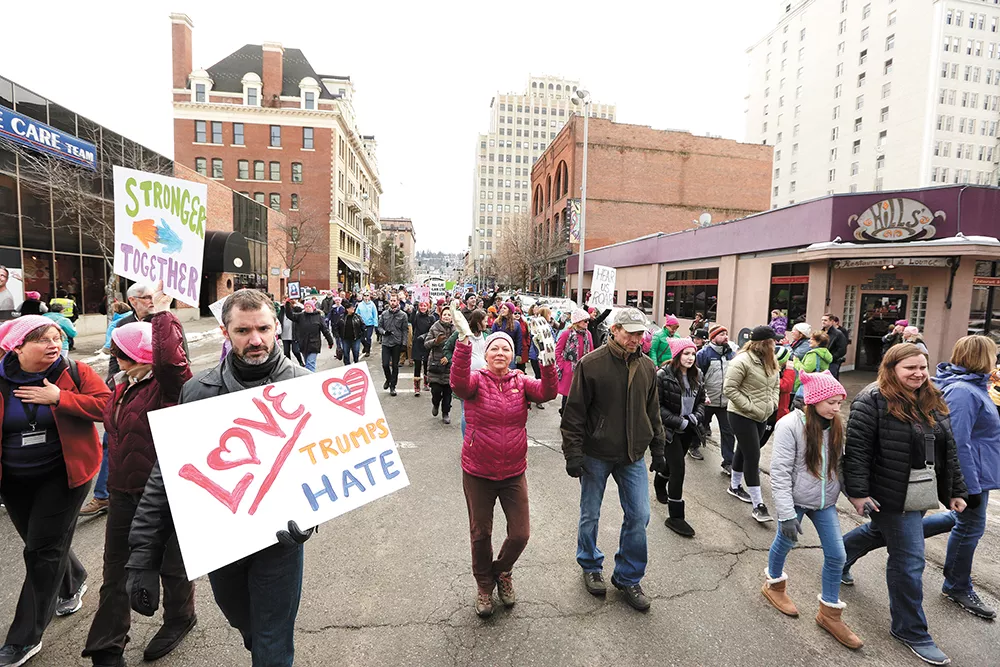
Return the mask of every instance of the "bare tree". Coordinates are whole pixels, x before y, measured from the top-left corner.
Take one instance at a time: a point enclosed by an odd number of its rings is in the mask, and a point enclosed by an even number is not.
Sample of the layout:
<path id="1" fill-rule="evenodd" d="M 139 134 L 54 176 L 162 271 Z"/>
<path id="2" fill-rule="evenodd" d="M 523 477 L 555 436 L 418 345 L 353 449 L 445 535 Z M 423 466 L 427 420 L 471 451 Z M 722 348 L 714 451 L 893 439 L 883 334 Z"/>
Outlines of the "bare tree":
<path id="1" fill-rule="evenodd" d="M 377 256 L 373 254 L 373 259 L 371 271 L 372 282 L 376 284 L 397 284 L 407 282 L 411 279 L 410 270 L 406 263 L 403 250 L 394 243 L 392 237 L 384 237 L 381 242 L 381 252 Z"/>
<path id="2" fill-rule="evenodd" d="M 17 156 L 20 180 L 28 190 L 43 198 L 51 198 L 53 205 L 52 225 L 54 229 L 78 233 L 97 245 L 106 263 L 108 277 L 104 289 L 109 302 L 122 296 L 117 290 L 118 280 L 114 273 L 114 245 L 115 227 L 112 185 L 114 165 L 124 166 L 141 171 L 172 176 L 172 162 L 130 140 L 109 134 L 107 141 L 102 141 L 101 129 L 94 127 L 82 133 L 81 138 L 95 145 L 103 154 L 98 162 L 96 171 L 89 170 L 61 159 L 29 150 L 19 144 L 0 138 L 0 142 Z"/>
<path id="3" fill-rule="evenodd" d="M 271 244 L 293 277 L 309 255 L 319 252 L 324 245 L 325 238 L 329 233 L 329 218 L 327 212 L 321 207 L 303 198 L 297 211 L 288 211 L 285 217 L 285 222 L 275 224 L 276 229 L 281 233 L 274 236 Z"/>
<path id="4" fill-rule="evenodd" d="M 538 253 L 532 237 L 531 223 L 527 214 L 518 215 L 496 231 L 500 238 L 495 240 L 498 249 L 493 256 L 492 264 L 500 283 L 513 288 L 525 289 L 532 274 L 532 266 Z"/>

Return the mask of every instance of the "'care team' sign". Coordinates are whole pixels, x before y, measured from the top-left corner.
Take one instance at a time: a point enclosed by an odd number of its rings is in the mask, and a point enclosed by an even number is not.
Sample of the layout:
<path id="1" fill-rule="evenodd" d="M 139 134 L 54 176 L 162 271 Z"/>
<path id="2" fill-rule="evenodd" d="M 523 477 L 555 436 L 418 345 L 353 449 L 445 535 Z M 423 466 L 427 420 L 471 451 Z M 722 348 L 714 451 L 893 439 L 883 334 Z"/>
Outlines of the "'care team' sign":
<path id="1" fill-rule="evenodd" d="M 366 364 L 361 363 L 321 373 L 152 412 L 149 416 L 154 442 L 188 578 L 195 578 L 276 543 L 275 531 L 286 529 L 288 520 L 295 520 L 302 529 L 310 528 L 407 486 L 408 480 L 376 393 Z"/>
<path id="2" fill-rule="evenodd" d="M 27 147 L 96 171 L 96 146 L 67 133 L 0 105 L 0 137 Z"/>
<path id="3" fill-rule="evenodd" d="M 114 166 L 115 241 L 114 270 L 116 274 L 141 283 L 153 283 L 163 279 L 164 292 L 184 303 L 197 307 L 199 303 L 207 210 L 207 186 L 203 184 Z"/>

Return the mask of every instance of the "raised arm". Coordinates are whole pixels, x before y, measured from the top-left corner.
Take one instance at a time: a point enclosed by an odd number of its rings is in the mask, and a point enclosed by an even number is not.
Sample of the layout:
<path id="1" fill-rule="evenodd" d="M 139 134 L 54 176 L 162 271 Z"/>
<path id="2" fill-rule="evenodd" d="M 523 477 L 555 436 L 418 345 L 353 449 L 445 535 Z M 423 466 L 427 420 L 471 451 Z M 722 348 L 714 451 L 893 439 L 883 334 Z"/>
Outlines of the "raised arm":
<path id="1" fill-rule="evenodd" d="M 462 400 L 471 400 L 476 396 L 478 389 L 478 381 L 472 377 L 471 369 L 472 345 L 468 340 L 456 342 L 454 350 L 454 354 L 450 369 L 450 384 L 455 394 Z"/>
<path id="2" fill-rule="evenodd" d="M 192 375 L 187 358 L 184 353 L 181 341 L 184 335 L 180 323 L 174 315 L 168 311 L 154 313 L 152 320 L 153 374 L 159 384 L 163 400 L 168 404 L 177 404 L 182 386 Z"/>

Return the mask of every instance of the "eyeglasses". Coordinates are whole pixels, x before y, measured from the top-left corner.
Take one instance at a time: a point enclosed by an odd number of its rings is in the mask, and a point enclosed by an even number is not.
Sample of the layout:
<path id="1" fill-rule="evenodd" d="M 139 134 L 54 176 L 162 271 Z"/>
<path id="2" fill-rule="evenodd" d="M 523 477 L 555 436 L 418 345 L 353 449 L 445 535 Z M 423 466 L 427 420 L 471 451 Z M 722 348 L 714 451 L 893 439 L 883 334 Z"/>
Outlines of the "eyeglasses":
<path id="1" fill-rule="evenodd" d="M 55 345 L 56 346 L 61 346 L 63 341 L 61 337 L 55 337 L 53 338 L 44 338 L 35 340 L 30 342 L 36 343 L 43 346 Z"/>
<path id="2" fill-rule="evenodd" d="M 147 301 L 151 302 L 153 297 L 151 296 L 153 295 L 147 295 L 143 296 L 139 296 L 131 297 L 132 298 L 143 301 Z"/>

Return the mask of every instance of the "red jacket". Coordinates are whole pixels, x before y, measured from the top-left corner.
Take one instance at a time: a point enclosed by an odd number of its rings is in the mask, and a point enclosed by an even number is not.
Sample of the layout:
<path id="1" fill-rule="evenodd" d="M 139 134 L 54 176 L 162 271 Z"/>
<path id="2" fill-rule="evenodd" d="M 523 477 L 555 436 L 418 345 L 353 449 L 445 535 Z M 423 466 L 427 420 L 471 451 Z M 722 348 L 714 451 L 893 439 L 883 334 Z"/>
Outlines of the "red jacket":
<path id="1" fill-rule="evenodd" d="M 99 471 L 102 458 L 102 445 L 94 423 L 100 420 L 103 408 L 112 394 L 103 379 L 84 363 L 77 363 L 81 388 L 76 387 L 68 369 L 64 369 L 55 383 L 61 391 L 58 405 L 52 408 L 66 466 L 69 488 L 76 488 L 88 483 Z M 0 424 L 3 420 L 4 402 L 0 399 Z"/>
<path id="2" fill-rule="evenodd" d="M 108 401 L 104 411 L 104 422 L 108 440 L 109 471 L 108 489 L 128 493 L 142 493 L 157 457 L 148 420 L 148 412 L 177 404 L 182 386 L 192 375 L 181 342 L 184 335 L 179 321 L 169 311 L 153 315 L 152 322 L 153 367 L 152 377 L 130 386 L 126 380 L 114 385 L 114 400 Z"/>
<path id="3" fill-rule="evenodd" d="M 540 403 L 555 399 L 557 395 L 557 375 L 554 365 L 542 366 L 542 380 L 529 378 L 521 371 L 510 371 L 501 378 L 486 368 L 471 372 L 471 345 L 459 343 L 455 345 L 449 380 L 456 395 L 463 400 L 467 425 L 461 457 L 462 469 L 470 475 L 497 481 L 512 478 L 524 473 L 527 466 L 527 438 L 526 425 L 529 403 Z"/>
<path id="4" fill-rule="evenodd" d="M 777 410 L 777 419 L 780 419 L 789 413 L 792 393 L 794 388 L 796 377 L 796 372 L 792 365 L 791 360 L 785 366 L 780 375 L 779 384 L 779 398 Z"/>
<path id="5" fill-rule="evenodd" d="M 522 332 L 522 353 L 516 362 L 522 365 L 527 365 L 529 362 L 529 354 L 531 342 L 528 326 L 528 324 L 525 317 L 521 317 L 519 320 L 520 327 Z"/>

